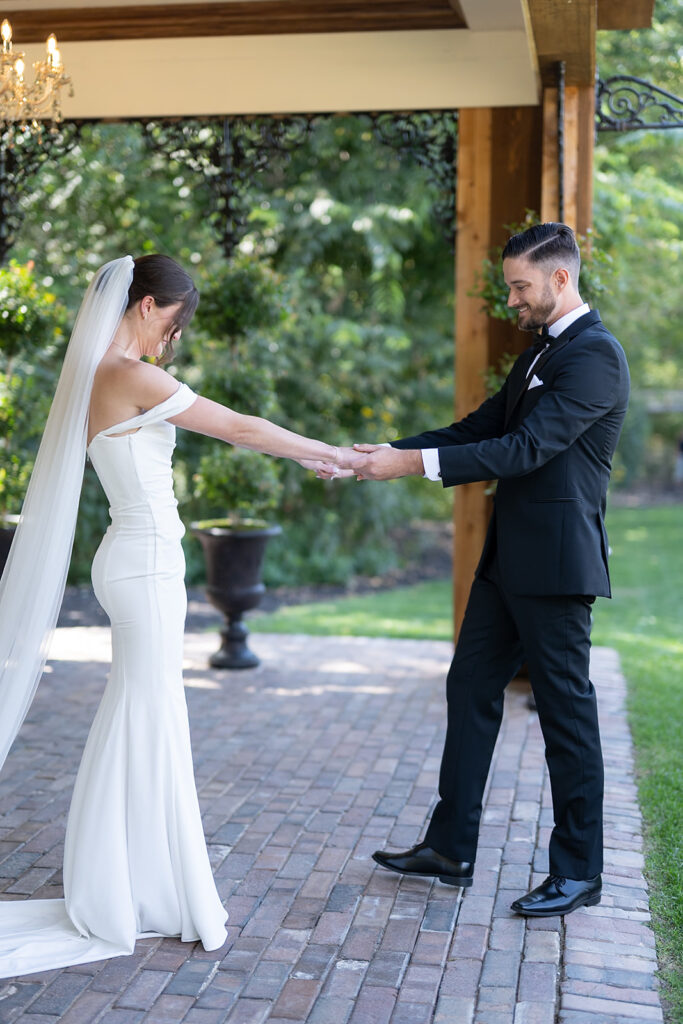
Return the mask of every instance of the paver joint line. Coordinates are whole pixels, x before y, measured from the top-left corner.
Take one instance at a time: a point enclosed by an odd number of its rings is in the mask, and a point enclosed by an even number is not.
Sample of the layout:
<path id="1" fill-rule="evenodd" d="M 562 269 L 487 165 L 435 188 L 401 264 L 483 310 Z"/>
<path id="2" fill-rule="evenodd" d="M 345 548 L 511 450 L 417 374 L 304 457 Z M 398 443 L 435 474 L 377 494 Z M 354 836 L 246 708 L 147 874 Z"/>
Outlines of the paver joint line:
<path id="1" fill-rule="evenodd" d="M 606 769 L 606 858 L 602 904 L 562 919 L 521 920 L 508 907 L 514 898 L 547 875 L 546 845 L 553 816 L 538 720 L 526 705 L 526 687 L 515 681 L 506 693 L 506 711 L 487 784 L 474 885 L 466 894 L 427 880 L 391 876 L 374 865 L 370 855 L 377 848 L 406 848 L 420 839 L 435 800 L 445 723 L 444 685 L 452 645 L 424 641 L 255 635 L 252 641 L 263 662 L 253 673 L 222 673 L 205 668 L 215 642 L 209 633 L 188 633 L 185 678 L 201 807 L 217 885 L 230 914 L 227 944 L 216 952 L 172 939 L 145 939 L 132 957 L 0 982 L 0 1024 L 409 1024 L 583 1024 L 586 1020 L 661 1021 L 655 957 L 643 871 L 642 830 L 632 765 L 632 747 L 624 715 L 625 686 L 614 652 L 594 648 L 591 675 L 598 691 Z M 0 888 L 7 898 L 60 896 L 61 847 L 70 788 L 107 671 L 107 630 L 93 627 L 58 630 L 48 672 L 0 780 Z"/>

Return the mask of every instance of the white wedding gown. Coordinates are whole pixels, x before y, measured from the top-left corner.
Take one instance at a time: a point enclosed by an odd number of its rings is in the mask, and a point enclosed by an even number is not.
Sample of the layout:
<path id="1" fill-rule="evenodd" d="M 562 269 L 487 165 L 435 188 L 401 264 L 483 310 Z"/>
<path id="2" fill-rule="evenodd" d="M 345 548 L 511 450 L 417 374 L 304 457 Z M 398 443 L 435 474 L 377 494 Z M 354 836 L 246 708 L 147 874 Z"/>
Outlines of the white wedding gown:
<path id="1" fill-rule="evenodd" d="M 64 860 L 64 900 L 0 901 L 0 977 L 8 977 L 133 953 L 136 938 L 145 935 L 179 936 L 184 941 L 200 940 L 208 951 L 225 943 L 227 915 L 219 900 L 209 863 L 194 780 L 188 720 L 182 677 L 183 636 L 186 604 L 181 538 L 184 532 L 173 491 L 171 460 L 176 430 L 167 420 L 188 408 L 197 396 L 183 383 L 170 398 L 141 415 L 103 431 L 93 439 L 87 450 L 110 502 L 111 524 L 94 558 L 92 575 L 95 592 L 112 623 L 112 663 L 110 676 L 88 738 L 76 781 L 67 825 Z"/>

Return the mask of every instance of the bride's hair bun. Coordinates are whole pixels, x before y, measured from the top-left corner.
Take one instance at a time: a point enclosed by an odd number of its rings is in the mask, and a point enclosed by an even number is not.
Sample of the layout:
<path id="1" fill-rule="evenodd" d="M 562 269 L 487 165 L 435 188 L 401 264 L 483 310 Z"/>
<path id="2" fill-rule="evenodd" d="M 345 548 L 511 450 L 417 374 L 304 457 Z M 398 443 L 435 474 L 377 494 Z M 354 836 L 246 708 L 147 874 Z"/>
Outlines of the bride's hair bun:
<path id="1" fill-rule="evenodd" d="M 182 302 L 169 331 L 169 338 L 189 324 L 196 310 L 199 300 L 199 293 L 190 275 L 171 258 L 162 254 L 149 254 L 134 259 L 134 272 L 128 295 L 128 310 L 146 296 L 151 295 L 159 307 L 166 307 Z M 164 363 L 173 355 L 172 343 L 169 342 Z"/>

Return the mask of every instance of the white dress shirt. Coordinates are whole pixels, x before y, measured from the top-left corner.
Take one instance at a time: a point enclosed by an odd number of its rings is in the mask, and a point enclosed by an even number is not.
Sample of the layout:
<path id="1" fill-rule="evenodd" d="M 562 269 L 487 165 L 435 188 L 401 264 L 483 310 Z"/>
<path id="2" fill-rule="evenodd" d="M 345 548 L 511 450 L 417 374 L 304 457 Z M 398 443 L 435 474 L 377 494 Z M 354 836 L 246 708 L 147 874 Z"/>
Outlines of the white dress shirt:
<path id="1" fill-rule="evenodd" d="M 583 303 L 560 318 L 548 327 L 550 337 L 556 338 L 577 319 L 590 311 L 588 303 Z M 438 448 L 421 449 L 424 471 L 424 477 L 437 482 L 441 480 L 441 472 Z M 527 378 L 530 374 L 536 362 L 545 350 L 542 350 L 536 357 L 527 371 Z"/>

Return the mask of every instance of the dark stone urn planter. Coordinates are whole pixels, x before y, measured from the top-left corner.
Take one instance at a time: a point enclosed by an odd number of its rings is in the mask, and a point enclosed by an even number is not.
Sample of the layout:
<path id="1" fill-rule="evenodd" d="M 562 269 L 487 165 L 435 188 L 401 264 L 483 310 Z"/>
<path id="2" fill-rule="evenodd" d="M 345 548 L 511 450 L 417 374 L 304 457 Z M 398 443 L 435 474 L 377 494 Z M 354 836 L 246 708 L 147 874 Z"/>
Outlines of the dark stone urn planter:
<path id="1" fill-rule="evenodd" d="M 247 645 L 248 630 L 242 619 L 243 613 L 258 606 L 265 591 L 261 576 L 264 554 L 269 539 L 281 533 L 281 526 L 255 522 L 251 525 L 247 522 L 232 526 L 227 519 L 192 523 L 191 532 L 199 538 L 203 548 L 207 575 L 207 595 L 210 601 L 225 617 L 227 624 L 221 631 L 222 646 L 210 659 L 210 666 L 218 668 L 242 669 L 256 667 L 260 661 Z"/>
<path id="2" fill-rule="evenodd" d="M 20 518 L 18 515 L 7 515 L 0 517 L 0 577 L 4 570 L 14 536 L 16 528 Z"/>

